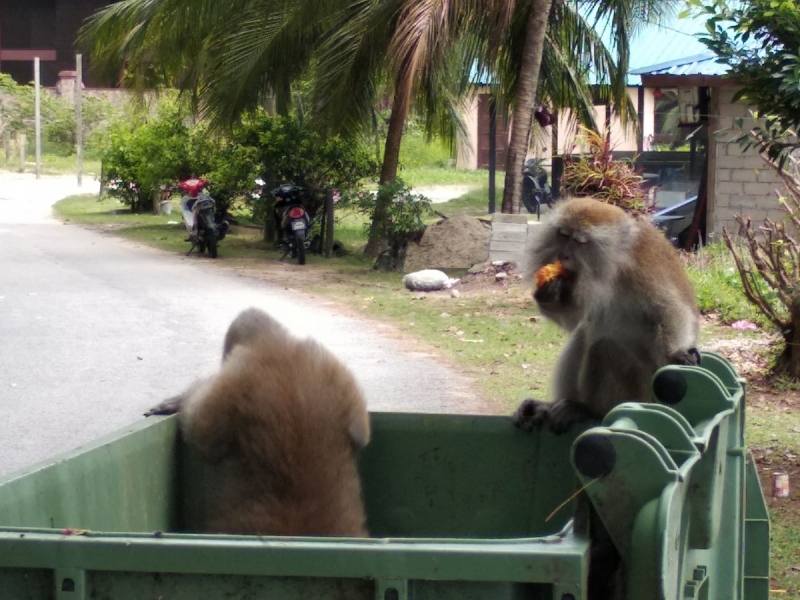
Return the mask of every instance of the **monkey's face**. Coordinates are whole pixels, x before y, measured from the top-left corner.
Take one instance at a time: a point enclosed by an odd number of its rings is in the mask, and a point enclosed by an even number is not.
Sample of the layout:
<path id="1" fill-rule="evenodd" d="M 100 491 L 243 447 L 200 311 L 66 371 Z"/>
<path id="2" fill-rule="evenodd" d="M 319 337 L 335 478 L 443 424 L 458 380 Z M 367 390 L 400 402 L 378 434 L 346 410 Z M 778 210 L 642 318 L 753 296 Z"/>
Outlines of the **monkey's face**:
<path id="1" fill-rule="evenodd" d="M 556 243 L 557 255 L 558 260 L 561 262 L 563 270 L 572 273 L 578 273 L 584 271 L 582 262 L 588 254 L 586 249 L 591 245 L 591 239 L 587 231 L 580 229 L 574 230 L 568 227 L 560 227 L 557 232 L 557 239 Z"/>
<path id="2" fill-rule="evenodd" d="M 623 261 L 620 257 L 625 257 L 627 253 L 626 249 L 630 242 L 630 233 L 627 223 L 623 222 L 590 224 L 582 223 L 571 226 L 564 224 L 557 229 L 555 245 L 557 252 L 557 259 L 561 261 L 564 270 L 581 279 L 586 283 L 590 280 L 606 281 L 612 277 Z"/>

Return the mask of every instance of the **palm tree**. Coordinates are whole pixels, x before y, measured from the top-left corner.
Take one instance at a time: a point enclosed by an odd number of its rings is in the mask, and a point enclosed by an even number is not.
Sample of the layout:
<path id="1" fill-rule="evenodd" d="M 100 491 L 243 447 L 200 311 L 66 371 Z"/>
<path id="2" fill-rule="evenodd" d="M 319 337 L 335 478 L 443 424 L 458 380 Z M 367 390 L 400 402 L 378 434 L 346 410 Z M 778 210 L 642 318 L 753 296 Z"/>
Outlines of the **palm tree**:
<path id="1" fill-rule="evenodd" d="M 619 60 L 606 47 L 585 16 L 565 0 L 534 0 L 228 0 L 125 0 L 100 11 L 83 29 L 82 42 L 89 46 L 94 65 L 107 74 L 118 73 L 124 64 L 135 86 L 167 83 L 198 94 L 203 113 L 219 123 L 230 124 L 244 112 L 261 104 L 266 94 L 276 95 L 279 111 L 288 110 L 291 83 L 304 75 L 315 74 L 315 121 L 332 132 L 355 134 L 369 126 L 381 82 L 389 81 L 392 88 L 392 104 L 380 180 L 382 184 L 396 179 L 403 128 L 411 106 L 425 107 L 430 127 L 443 113 L 456 114 L 455 104 L 467 91 L 469 81 L 452 73 L 468 73 L 474 64 L 496 73 L 506 106 L 513 106 L 512 139 L 507 163 L 504 210 L 519 212 L 520 171 L 528 146 L 532 112 L 541 70 L 544 96 L 571 103 L 586 124 L 593 125 L 593 109 L 586 76 L 590 69 L 606 80 L 605 91 L 623 115 L 628 102 L 623 83 L 627 62 L 626 32 L 637 5 L 670 0 L 591 0 L 581 5 L 591 7 L 599 17 L 611 17 Z M 372 251 L 380 246 L 388 198 L 379 198 L 369 241 Z"/>

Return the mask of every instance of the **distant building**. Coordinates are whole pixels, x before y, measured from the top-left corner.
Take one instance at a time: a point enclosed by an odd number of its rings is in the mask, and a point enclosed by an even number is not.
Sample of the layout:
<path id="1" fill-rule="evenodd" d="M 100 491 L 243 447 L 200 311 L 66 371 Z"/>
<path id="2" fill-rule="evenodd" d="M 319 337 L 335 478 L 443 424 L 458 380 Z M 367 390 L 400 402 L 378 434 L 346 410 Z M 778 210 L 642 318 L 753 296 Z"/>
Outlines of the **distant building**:
<path id="1" fill-rule="evenodd" d="M 41 75 L 43 86 L 56 86 L 60 71 L 75 70 L 75 43 L 77 32 L 84 20 L 98 9 L 113 3 L 113 0 L 0 0 L 0 72 L 7 73 L 20 83 L 29 83 L 33 78 L 33 58 L 39 55 L 41 62 Z M 91 80 L 86 77 L 87 84 L 91 85 Z"/>

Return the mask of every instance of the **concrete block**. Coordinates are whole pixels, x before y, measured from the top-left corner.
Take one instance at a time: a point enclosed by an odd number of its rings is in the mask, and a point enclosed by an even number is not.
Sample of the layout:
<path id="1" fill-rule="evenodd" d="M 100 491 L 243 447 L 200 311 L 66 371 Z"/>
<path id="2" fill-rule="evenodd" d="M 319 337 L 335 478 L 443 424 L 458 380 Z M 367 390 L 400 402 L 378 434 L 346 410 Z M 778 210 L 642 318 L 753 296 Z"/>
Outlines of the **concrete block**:
<path id="1" fill-rule="evenodd" d="M 737 169 L 735 170 L 731 170 L 731 177 L 730 181 L 737 182 L 757 182 L 757 172 L 752 169 Z"/>
<path id="2" fill-rule="evenodd" d="M 741 195 L 743 192 L 743 184 L 740 182 L 719 182 L 715 187 L 715 191 L 718 193 L 736 195 Z"/>
<path id="3" fill-rule="evenodd" d="M 753 170 L 758 169 L 769 168 L 768 167 L 762 158 L 757 154 L 753 152 L 748 151 L 747 153 L 742 155 L 743 162 L 742 166 L 747 169 L 751 169 Z"/>
<path id="4" fill-rule="evenodd" d="M 517 233 L 521 235 L 527 235 L 527 222 L 519 223 L 492 222 L 492 231 L 493 235 L 498 234 L 512 234 Z"/>
<path id="5" fill-rule="evenodd" d="M 770 184 L 783 186 L 783 183 L 779 176 L 769 167 L 765 163 L 764 168 L 756 169 L 757 181 L 763 183 L 770 183 Z"/>
<path id="6" fill-rule="evenodd" d="M 734 156 L 726 155 L 718 156 L 717 161 L 717 169 L 729 169 L 733 170 L 742 169 L 744 166 L 744 158 L 739 154 Z"/>
<path id="7" fill-rule="evenodd" d="M 523 254 L 526 246 L 526 239 L 519 241 L 496 240 L 492 239 L 490 242 L 490 252 L 493 250 L 514 251 Z"/>
<path id="8" fill-rule="evenodd" d="M 493 213 L 492 218 L 492 224 L 499 223 L 508 223 L 527 224 L 528 220 L 528 216 L 524 214 L 513 214 L 497 213 Z"/>
<path id="9" fill-rule="evenodd" d="M 731 169 L 722 169 L 718 168 L 716 171 L 717 182 L 724 181 L 733 181 L 732 174 L 735 172 Z"/>
<path id="10" fill-rule="evenodd" d="M 766 183 L 743 183 L 745 195 L 758 198 L 759 197 L 765 197 L 769 196 L 771 202 L 774 202 L 772 189 L 772 186 Z"/>

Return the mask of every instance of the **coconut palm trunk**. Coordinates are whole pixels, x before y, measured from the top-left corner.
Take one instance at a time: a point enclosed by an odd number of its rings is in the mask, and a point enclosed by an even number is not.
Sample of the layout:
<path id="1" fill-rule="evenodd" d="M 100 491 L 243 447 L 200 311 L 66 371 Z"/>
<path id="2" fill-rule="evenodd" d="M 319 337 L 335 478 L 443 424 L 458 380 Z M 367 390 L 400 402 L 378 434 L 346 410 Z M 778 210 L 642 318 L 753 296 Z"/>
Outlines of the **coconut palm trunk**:
<path id="1" fill-rule="evenodd" d="M 518 86 L 518 93 L 513 109 L 513 118 L 507 156 L 502 207 L 501 213 L 520 213 L 522 170 L 529 146 L 534 105 L 541 66 L 549 16 L 552 0 L 533 0 L 526 28 L 526 35 Z"/>
<path id="2" fill-rule="evenodd" d="M 401 70 L 397 82 L 387 129 L 387 136 L 384 148 L 384 154 L 379 181 L 381 186 L 396 179 L 399 166 L 400 149 L 405 122 L 408 116 L 410 102 L 411 80 L 405 70 Z M 376 256 L 387 246 L 386 229 L 386 223 L 388 216 L 388 206 L 391 198 L 379 193 L 376 198 L 376 203 L 370 228 L 369 239 L 364 251 L 367 255 Z"/>

